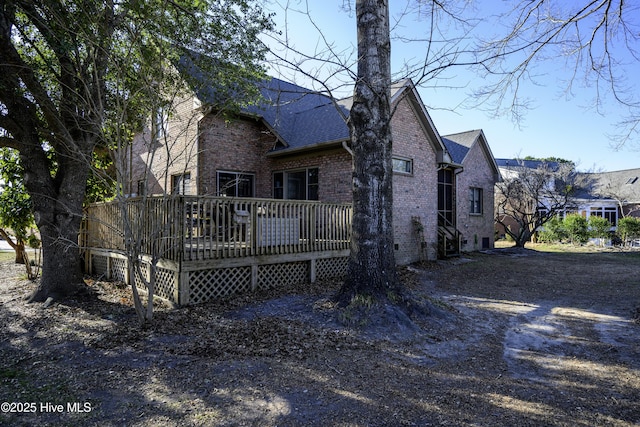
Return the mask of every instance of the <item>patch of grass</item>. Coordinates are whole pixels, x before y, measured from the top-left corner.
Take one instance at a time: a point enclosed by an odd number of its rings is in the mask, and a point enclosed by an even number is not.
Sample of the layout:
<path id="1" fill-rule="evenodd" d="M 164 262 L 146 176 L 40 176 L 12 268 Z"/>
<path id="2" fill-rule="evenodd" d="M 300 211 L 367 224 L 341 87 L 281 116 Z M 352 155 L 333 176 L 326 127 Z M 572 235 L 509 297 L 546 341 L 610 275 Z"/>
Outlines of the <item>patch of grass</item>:
<path id="1" fill-rule="evenodd" d="M 568 243 L 527 243 L 525 246 L 526 249 L 542 252 L 554 253 L 577 254 L 595 254 L 617 256 L 621 254 L 632 257 L 640 257 L 640 251 L 633 249 L 629 249 L 617 247 L 602 247 L 590 244 L 582 245 L 575 245 Z"/>
<path id="2" fill-rule="evenodd" d="M 11 251 L 0 251 L 0 262 L 7 261 L 11 261 L 15 259 L 15 253 Z"/>
<path id="3" fill-rule="evenodd" d="M 551 243 L 529 243 L 524 246 L 529 249 L 541 252 L 564 253 L 598 253 L 603 251 L 599 248 L 591 245 L 575 245 L 571 244 Z"/>

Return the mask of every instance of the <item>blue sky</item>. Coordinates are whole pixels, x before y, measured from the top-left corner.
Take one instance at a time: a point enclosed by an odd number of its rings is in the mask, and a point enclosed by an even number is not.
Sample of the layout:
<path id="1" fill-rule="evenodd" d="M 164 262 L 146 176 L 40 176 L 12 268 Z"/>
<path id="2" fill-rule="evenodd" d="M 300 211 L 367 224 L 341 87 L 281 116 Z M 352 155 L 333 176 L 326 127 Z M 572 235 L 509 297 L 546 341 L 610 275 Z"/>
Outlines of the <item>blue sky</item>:
<path id="1" fill-rule="evenodd" d="M 538 157 L 559 157 L 577 162 L 579 169 L 603 171 L 640 168 L 640 145 L 628 143 L 620 150 L 613 150 L 608 136 L 616 132 L 616 124 L 624 112 L 613 102 L 603 103 L 604 116 L 590 109 L 595 95 L 593 87 L 574 86 L 570 98 L 564 94 L 564 81 L 571 76 L 562 59 L 536 64 L 536 84 L 522 86 L 519 93 L 528 98 L 534 108 L 528 110 L 519 124 L 515 124 L 509 117 L 494 118 L 487 112 L 477 108 L 471 109 L 460 106 L 472 91 L 480 88 L 483 82 L 479 76 L 462 68 L 451 69 L 437 79 L 426 81 L 419 92 L 439 132 L 443 135 L 474 129 L 483 129 L 495 157 L 533 156 Z M 354 63 L 356 38 L 355 17 L 342 8 L 343 0 L 282 0 L 270 2 L 278 27 L 288 39 L 288 43 L 311 57 L 318 56 L 317 52 L 327 50 L 327 45 L 350 65 Z M 395 34 L 405 36 L 413 40 L 420 38 L 427 24 L 419 18 L 420 11 L 405 9 L 410 2 L 403 0 L 393 0 L 391 25 L 397 24 Z M 396 38 L 392 42 L 392 72 L 402 76 L 404 63 L 420 61 L 426 50 L 425 42 L 403 42 Z M 475 2 L 475 8 L 461 12 L 470 16 L 481 10 L 485 18 L 509 2 L 487 0 Z M 337 67 L 307 60 L 301 65 L 306 72 L 324 79 Z M 475 30 L 488 36 L 490 32 L 500 33 L 504 29 L 488 18 L 479 22 Z M 273 68 L 270 74 L 304 85 L 312 85 L 299 75 L 280 74 Z M 441 27 L 442 34 L 452 35 L 461 34 L 458 26 Z M 640 68 L 635 61 L 629 75 L 640 75 Z M 406 15 L 397 23 L 398 18 L 404 9 Z M 310 14 L 294 12 L 308 10 Z M 349 82 L 349 77 L 342 77 L 343 81 Z M 288 13 L 284 13 L 284 7 L 288 7 Z"/>

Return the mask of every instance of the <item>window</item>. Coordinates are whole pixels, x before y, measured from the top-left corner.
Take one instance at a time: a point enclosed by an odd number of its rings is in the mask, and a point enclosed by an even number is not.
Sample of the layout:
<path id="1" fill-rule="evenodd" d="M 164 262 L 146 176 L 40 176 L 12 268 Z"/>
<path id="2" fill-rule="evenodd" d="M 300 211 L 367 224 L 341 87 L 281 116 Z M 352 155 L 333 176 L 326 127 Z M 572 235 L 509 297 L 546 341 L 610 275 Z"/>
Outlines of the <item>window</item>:
<path id="1" fill-rule="evenodd" d="M 137 183 L 137 196 L 142 196 L 146 194 L 146 185 L 144 180 L 138 180 Z"/>
<path id="2" fill-rule="evenodd" d="M 319 193 L 318 189 L 319 185 L 318 172 L 318 167 L 300 170 L 276 172 L 273 175 L 273 194 L 274 198 L 279 199 L 306 200 L 319 200 Z"/>
<path id="3" fill-rule="evenodd" d="M 440 169 L 438 172 L 438 219 L 441 226 L 454 224 L 453 182 L 454 177 L 452 169 Z"/>
<path id="4" fill-rule="evenodd" d="M 187 173 L 172 176 L 172 193 L 174 194 L 187 195 L 191 194 L 191 175 L 188 171 Z"/>
<path id="5" fill-rule="evenodd" d="M 617 226 L 617 207 L 591 207 L 589 215 L 592 216 L 596 216 L 603 217 L 609 221 L 612 226 Z"/>
<path id="6" fill-rule="evenodd" d="M 603 213 L 605 218 L 609 221 L 612 226 L 617 226 L 617 208 L 613 208 L 605 207 Z"/>
<path id="7" fill-rule="evenodd" d="M 483 205 L 482 201 L 483 197 L 483 192 L 482 188 L 471 187 L 470 190 L 470 213 L 475 215 L 479 215 L 483 213 Z"/>
<path id="8" fill-rule="evenodd" d="M 412 163 L 411 159 L 398 158 L 394 157 L 392 160 L 392 168 L 394 172 L 405 174 L 413 174 Z"/>
<path id="9" fill-rule="evenodd" d="M 155 142 L 160 142 L 164 139 L 167 134 L 168 128 L 168 114 L 163 109 L 159 108 L 154 110 L 153 114 L 152 123 L 152 140 Z"/>
<path id="10" fill-rule="evenodd" d="M 217 194 L 232 197 L 254 197 L 254 183 L 255 179 L 254 174 L 235 172 L 219 171 L 217 174 Z"/>

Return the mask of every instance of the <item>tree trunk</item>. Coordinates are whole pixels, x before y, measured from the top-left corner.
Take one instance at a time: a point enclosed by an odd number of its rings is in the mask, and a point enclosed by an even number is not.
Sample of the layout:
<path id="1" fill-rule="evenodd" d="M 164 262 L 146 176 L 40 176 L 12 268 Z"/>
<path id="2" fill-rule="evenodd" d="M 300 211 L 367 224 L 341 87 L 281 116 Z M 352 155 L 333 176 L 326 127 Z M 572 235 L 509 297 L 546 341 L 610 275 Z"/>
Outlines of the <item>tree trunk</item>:
<path id="1" fill-rule="evenodd" d="M 11 247 L 15 253 L 15 264 L 24 264 L 25 262 L 24 253 L 25 255 L 25 248 L 24 243 L 16 238 L 15 243 L 12 238 L 4 229 L 0 229 L 0 235 Z"/>
<path id="2" fill-rule="evenodd" d="M 358 74 L 349 121 L 353 154 L 353 177 L 352 181 L 353 209 L 351 252 L 346 278 L 339 295 L 339 301 L 344 305 L 349 304 L 356 295 L 371 297 L 376 300 L 389 297 L 399 290 L 395 263 L 392 214 L 393 205 L 392 192 L 392 152 L 390 90 L 390 51 L 388 1 L 359 0 L 355 2 L 358 33 Z"/>
<path id="3" fill-rule="evenodd" d="M 531 239 L 531 234 L 527 230 L 523 228 L 515 239 L 515 246 L 520 248 L 524 248 L 526 243 Z"/>
<path id="4" fill-rule="evenodd" d="M 68 295 L 76 293 L 83 288 L 84 283 L 83 279 L 82 262 L 77 244 L 78 232 L 80 224 L 80 216 L 73 214 L 67 216 L 59 215 L 56 223 L 39 227 L 42 239 L 43 262 L 42 267 L 42 276 L 38 286 L 30 298 L 28 302 L 42 302 L 50 298 L 56 300 Z"/>
<path id="5" fill-rule="evenodd" d="M 19 242 L 16 246 L 13 247 L 13 248 L 15 252 L 15 264 L 25 264 L 25 248 L 24 243 Z"/>
<path id="6" fill-rule="evenodd" d="M 29 302 L 42 302 L 49 298 L 58 299 L 77 292 L 84 286 L 81 258 L 78 245 L 78 240 L 87 178 L 91 166 L 87 159 L 90 155 L 81 156 L 64 153 L 59 157 L 60 166 L 56 175 L 52 177 L 44 153 L 23 151 L 20 156 L 25 156 L 25 179 L 25 185 L 31 196 L 35 220 L 40 233 L 42 244 L 42 275 L 38 287 L 30 298 Z M 92 145 L 88 144 L 88 150 L 92 150 Z"/>

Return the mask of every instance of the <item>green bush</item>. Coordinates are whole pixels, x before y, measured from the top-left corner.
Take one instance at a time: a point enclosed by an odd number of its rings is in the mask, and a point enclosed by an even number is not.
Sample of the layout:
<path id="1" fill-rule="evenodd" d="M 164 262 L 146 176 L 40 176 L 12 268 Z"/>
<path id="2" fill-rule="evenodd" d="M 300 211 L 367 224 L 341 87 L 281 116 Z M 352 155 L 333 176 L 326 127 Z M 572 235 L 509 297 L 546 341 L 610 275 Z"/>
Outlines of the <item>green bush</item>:
<path id="1" fill-rule="evenodd" d="M 595 238 L 599 238 L 601 239 L 610 237 L 611 229 L 611 223 L 606 218 L 597 216 L 590 216 L 588 223 L 589 223 L 590 235 Z"/>
<path id="2" fill-rule="evenodd" d="M 569 240 L 574 244 L 583 244 L 587 242 L 589 238 L 588 222 L 585 218 L 578 214 L 572 214 L 566 216 L 563 222 L 564 227 L 567 233 Z"/>
<path id="3" fill-rule="evenodd" d="M 621 218 L 618 222 L 617 233 L 625 244 L 630 240 L 640 238 L 640 218 L 632 217 Z"/>
<path id="4" fill-rule="evenodd" d="M 539 234 L 538 240 L 542 242 L 551 243 L 556 242 L 560 242 L 567 239 L 567 233 L 564 226 L 563 221 L 560 217 L 556 216 L 551 219 L 546 223 L 544 225 L 544 230 L 541 232 Z"/>

